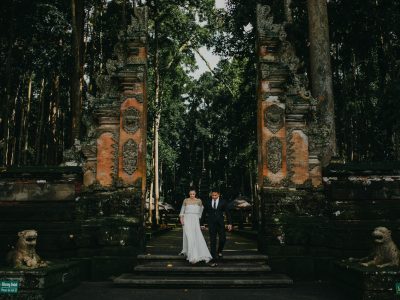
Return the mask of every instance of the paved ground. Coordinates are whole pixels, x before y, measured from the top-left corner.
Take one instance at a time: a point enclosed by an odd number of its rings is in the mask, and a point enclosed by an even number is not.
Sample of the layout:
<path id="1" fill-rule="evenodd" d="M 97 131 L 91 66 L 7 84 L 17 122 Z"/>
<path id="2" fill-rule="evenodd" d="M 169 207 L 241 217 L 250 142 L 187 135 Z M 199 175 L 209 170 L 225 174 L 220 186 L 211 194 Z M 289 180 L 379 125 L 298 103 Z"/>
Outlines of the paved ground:
<path id="1" fill-rule="evenodd" d="M 99 283 L 83 283 L 77 288 L 58 298 L 60 300 L 101 300 L 110 299 L 114 300 L 125 299 L 155 300 L 168 299 L 181 300 L 185 299 L 196 300 L 252 300 L 257 299 L 280 300 L 355 300 L 346 297 L 341 291 L 326 283 L 296 283 L 293 288 L 277 289 L 206 289 L 191 289 L 187 290 L 183 289 L 133 289 L 115 288 L 109 283 L 101 282 Z"/>
<path id="2" fill-rule="evenodd" d="M 346 296 L 341 289 L 325 282 L 297 282 L 290 288 L 250 289 L 143 289 L 121 288 L 113 287 L 112 282 L 84 282 L 77 288 L 58 298 L 60 300 L 77 300 L 84 299 L 97 300 L 110 299 L 114 300 L 125 299 L 155 300 L 164 299 L 171 299 L 178 300 L 183 299 L 206 300 L 223 300 L 227 299 L 232 300 L 262 299 L 281 300 L 342 300 L 351 299 Z M 178 254 L 181 250 L 182 232 L 179 227 L 163 235 L 155 238 L 149 242 L 146 251 L 147 253 L 156 254 Z M 227 236 L 227 243 L 224 251 L 226 255 L 233 254 L 252 254 L 257 253 L 256 242 L 234 234 L 229 233 Z M 208 241 L 208 233 L 205 231 L 205 236 Z"/>

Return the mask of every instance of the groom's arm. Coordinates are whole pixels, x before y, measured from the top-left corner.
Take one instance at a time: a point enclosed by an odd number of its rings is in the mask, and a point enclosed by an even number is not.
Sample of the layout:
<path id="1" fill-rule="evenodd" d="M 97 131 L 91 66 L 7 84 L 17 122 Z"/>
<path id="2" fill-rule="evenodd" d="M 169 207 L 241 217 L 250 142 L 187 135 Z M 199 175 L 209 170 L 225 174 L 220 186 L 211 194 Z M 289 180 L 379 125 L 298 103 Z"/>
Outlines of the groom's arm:
<path id="1" fill-rule="evenodd" d="M 230 211 L 228 208 L 228 203 L 225 201 L 224 209 L 228 224 L 228 225 L 232 225 L 232 219 Z"/>

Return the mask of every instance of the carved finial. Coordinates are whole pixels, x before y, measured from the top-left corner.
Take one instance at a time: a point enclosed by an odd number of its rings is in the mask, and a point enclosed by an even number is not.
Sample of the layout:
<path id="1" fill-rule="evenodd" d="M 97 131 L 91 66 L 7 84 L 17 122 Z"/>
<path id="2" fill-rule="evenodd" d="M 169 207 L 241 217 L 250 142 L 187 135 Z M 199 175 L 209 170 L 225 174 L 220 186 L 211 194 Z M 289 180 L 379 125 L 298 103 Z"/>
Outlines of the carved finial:
<path id="1" fill-rule="evenodd" d="M 128 27 L 127 32 L 128 35 L 136 34 L 139 32 L 143 32 L 143 33 L 147 31 L 148 13 L 147 7 L 145 6 L 143 7 L 134 7 L 133 12 L 133 14 L 131 18 L 131 23 Z"/>
<path id="2" fill-rule="evenodd" d="M 266 5 L 257 4 L 257 29 L 260 35 L 261 34 L 266 33 L 272 24 L 273 22 L 272 16 L 271 18 L 270 14 L 271 10 L 270 6 Z"/>

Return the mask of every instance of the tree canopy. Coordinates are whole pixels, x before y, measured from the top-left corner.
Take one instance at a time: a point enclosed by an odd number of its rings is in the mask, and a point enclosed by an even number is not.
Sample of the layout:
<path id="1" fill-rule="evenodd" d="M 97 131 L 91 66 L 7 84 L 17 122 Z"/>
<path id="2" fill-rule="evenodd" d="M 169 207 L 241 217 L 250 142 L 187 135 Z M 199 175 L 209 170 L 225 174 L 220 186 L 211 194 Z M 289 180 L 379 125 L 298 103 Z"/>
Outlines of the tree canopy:
<path id="1" fill-rule="evenodd" d="M 148 160 L 149 186 L 152 178 L 152 159 L 155 117 L 159 114 L 160 176 L 162 198 L 173 200 L 182 197 L 191 184 L 205 191 L 212 185 L 218 185 L 230 198 L 238 194 L 254 195 L 257 157 L 256 118 L 257 113 L 255 55 L 255 6 L 260 2 L 271 5 L 278 23 L 284 20 L 282 0 L 228 0 L 226 10 L 215 8 L 213 0 L 152 0 L 134 2 L 149 7 L 149 92 Z M 0 33 L 0 88 L 1 110 L 0 133 L 1 160 L 3 165 L 56 165 L 61 162 L 63 150 L 71 146 L 72 99 L 71 90 L 74 71 L 73 18 L 70 1 L 51 0 L 3 0 L 0 5 L 0 24 L 3 29 Z M 338 154 L 341 159 L 348 161 L 393 160 L 400 158 L 400 122 L 395 112 L 400 111 L 400 0 L 372 0 L 352 1 L 332 0 L 328 4 L 335 105 Z M 83 22 L 77 25 L 82 32 L 82 94 L 83 110 L 87 106 L 88 98 L 97 96 L 96 76 L 104 72 L 107 59 L 111 58 L 118 33 L 130 20 L 133 2 L 128 0 L 71 0 L 82 1 Z M 304 72 L 309 73 L 307 2 L 293 0 L 291 7 L 293 23 L 287 26 L 290 38 L 295 44 L 298 56 L 304 61 Z M 216 68 L 194 79 L 191 72 L 196 68 L 196 54 L 203 45 L 222 57 Z M 159 85 L 159 101 L 155 103 L 156 85 Z"/>

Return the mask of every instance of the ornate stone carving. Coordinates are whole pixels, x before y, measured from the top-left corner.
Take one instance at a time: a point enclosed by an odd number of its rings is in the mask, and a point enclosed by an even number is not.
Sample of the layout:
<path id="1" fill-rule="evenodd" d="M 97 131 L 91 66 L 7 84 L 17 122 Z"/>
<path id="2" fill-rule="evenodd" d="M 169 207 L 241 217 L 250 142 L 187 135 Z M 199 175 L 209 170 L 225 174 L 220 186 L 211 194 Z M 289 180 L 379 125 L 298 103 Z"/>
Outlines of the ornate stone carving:
<path id="1" fill-rule="evenodd" d="M 83 143 L 82 146 L 82 152 L 85 158 L 87 159 L 91 159 L 96 158 L 97 148 L 97 146 L 95 142 L 93 141 L 90 142 L 92 143 Z"/>
<path id="2" fill-rule="evenodd" d="M 70 148 L 66 150 L 64 150 L 63 155 L 63 162 L 59 165 L 64 166 L 81 166 L 83 161 L 82 149 L 80 140 L 76 139 L 74 141 L 74 145 Z"/>
<path id="3" fill-rule="evenodd" d="M 138 154 L 138 146 L 133 139 L 129 139 L 123 146 L 122 150 L 123 160 L 123 169 L 127 174 L 131 175 L 137 170 Z"/>
<path id="4" fill-rule="evenodd" d="M 119 86 L 115 84 L 115 80 L 109 75 L 101 74 L 103 75 L 98 75 L 96 79 L 96 83 L 98 87 L 98 92 L 97 96 L 99 99 L 104 98 L 116 98 L 119 94 L 118 87 Z"/>
<path id="5" fill-rule="evenodd" d="M 268 31 L 268 29 L 272 26 L 273 20 L 271 16 L 270 15 L 271 10 L 270 6 L 258 4 L 257 7 L 257 28 L 259 33 L 262 33 Z"/>
<path id="6" fill-rule="evenodd" d="M 370 256 L 365 257 L 361 259 L 348 259 L 351 261 L 360 261 L 361 265 L 366 267 L 375 266 L 379 268 L 390 267 L 399 267 L 400 263 L 399 249 L 392 239 L 391 232 L 388 228 L 384 227 L 376 227 L 372 233 L 373 240 L 374 244 L 374 248 Z"/>
<path id="7" fill-rule="evenodd" d="M 136 132 L 139 129 L 140 125 L 140 112 L 134 108 L 130 107 L 123 111 L 123 118 L 122 116 L 123 122 L 123 129 L 128 133 L 132 134 Z"/>
<path id="8" fill-rule="evenodd" d="M 134 9 L 134 13 L 131 19 L 131 25 L 129 25 L 127 31 L 128 35 L 134 35 L 138 32 L 146 32 L 147 30 L 147 22 L 148 14 L 147 7 L 135 7 Z"/>
<path id="9" fill-rule="evenodd" d="M 268 170 L 275 174 L 279 172 L 282 168 L 283 157 L 282 153 L 283 151 L 282 142 L 277 137 L 273 137 L 267 141 L 267 164 Z"/>
<path id="10" fill-rule="evenodd" d="M 42 260 L 36 252 L 36 248 L 37 238 L 38 235 L 36 230 L 25 230 L 18 232 L 18 241 L 14 249 L 9 252 L 6 259 L 9 265 L 15 268 L 28 268 L 32 269 L 40 267 L 44 267 L 48 265 L 47 261 Z"/>
<path id="11" fill-rule="evenodd" d="M 265 109 L 264 117 L 265 121 L 265 125 L 271 132 L 275 134 L 276 133 L 284 126 L 284 109 L 275 104 L 272 105 Z"/>

